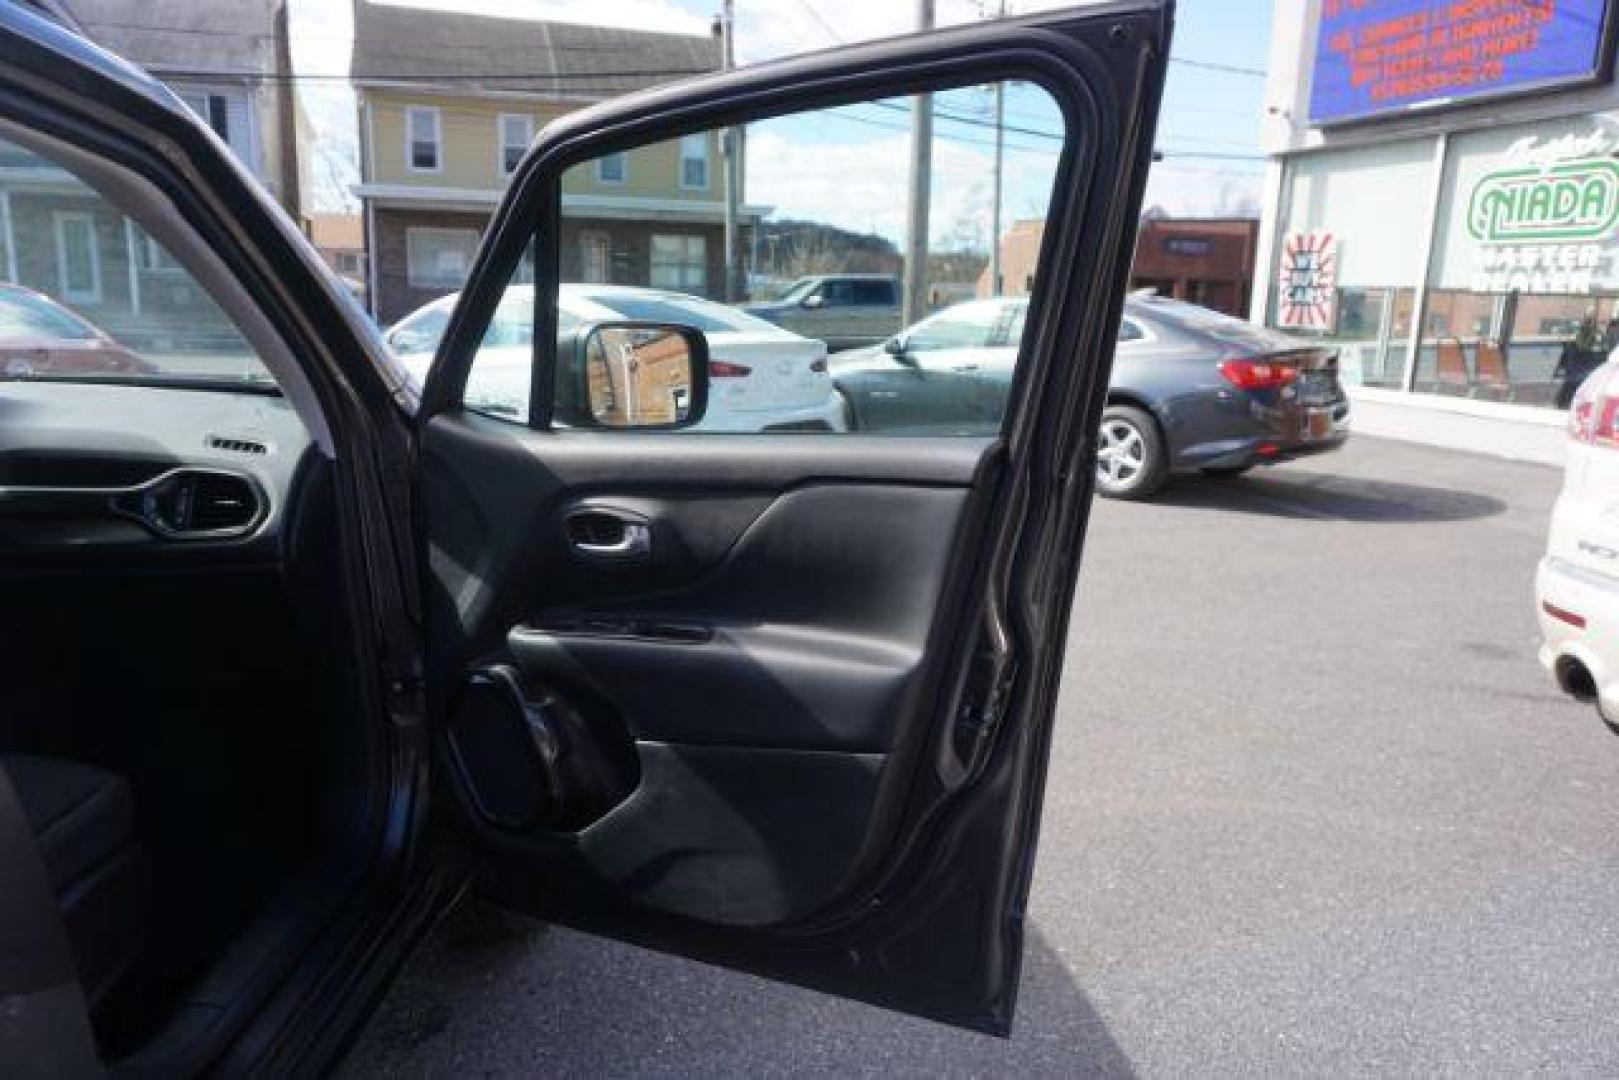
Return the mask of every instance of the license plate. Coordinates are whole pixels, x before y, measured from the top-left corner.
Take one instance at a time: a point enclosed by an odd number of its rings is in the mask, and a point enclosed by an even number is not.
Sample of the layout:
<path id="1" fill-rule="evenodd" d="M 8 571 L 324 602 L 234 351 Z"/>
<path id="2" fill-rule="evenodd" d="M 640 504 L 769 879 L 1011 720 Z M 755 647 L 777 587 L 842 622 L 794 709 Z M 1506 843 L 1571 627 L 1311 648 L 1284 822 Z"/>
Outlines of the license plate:
<path id="1" fill-rule="evenodd" d="M 1308 440 L 1315 440 L 1330 437 L 1334 427 L 1331 409 L 1307 409 L 1304 428 L 1304 437 Z"/>

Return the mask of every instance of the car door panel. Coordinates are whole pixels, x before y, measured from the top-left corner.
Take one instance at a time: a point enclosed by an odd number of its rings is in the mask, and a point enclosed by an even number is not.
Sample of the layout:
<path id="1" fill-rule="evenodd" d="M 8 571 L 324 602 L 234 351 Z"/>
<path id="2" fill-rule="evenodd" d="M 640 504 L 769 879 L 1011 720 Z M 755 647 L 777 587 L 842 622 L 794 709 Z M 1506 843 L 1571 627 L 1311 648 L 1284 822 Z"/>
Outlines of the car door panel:
<path id="1" fill-rule="evenodd" d="M 596 754 L 631 757 L 634 778 L 594 817 L 513 830 L 483 814 L 476 826 L 505 848 L 568 861 L 600 887 L 644 907 L 717 925 L 769 926 L 800 919 L 836 898 L 884 824 L 878 811 L 890 760 L 925 700 L 927 647 L 946 622 L 942 590 L 989 446 L 985 440 L 938 439 L 937 454 L 918 453 L 917 441 L 841 443 L 811 436 L 786 437 L 770 457 L 744 452 L 743 440 L 650 435 L 633 439 L 663 479 L 707 477 L 700 494 L 643 488 L 624 458 L 622 436 L 531 431 L 514 443 L 500 423 L 467 414 L 436 418 L 423 439 L 423 510 L 433 520 L 455 521 L 428 556 L 440 569 L 445 588 L 425 598 L 459 631 L 443 650 L 465 668 L 511 665 L 529 701 L 552 701 L 596 726 L 570 735 Z M 579 506 L 630 512 L 651 525 L 652 552 L 648 565 L 582 566 L 557 524 Z M 481 798 L 475 776 L 459 795 L 476 818 Z M 514 462 L 548 465 L 522 471 L 529 483 L 513 487 Z M 500 579 L 500 603 L 483 587 Z M 678 556 L 664 562 L 665 537 Z"/>
<path id="2" fill-rule="evenodd" d="M 424 388 L 417 491 L 426 563 L 427 685 L 449 808 L 497 900 L 581 927 L 988 1031 L 1006 1032 L 1013 1003 L 1054 696 L 1091 480 L 1088 447 L 1101 404 L 1142 187 L 1167 46 L 1168 6 L 1146 0 L 899 40 L 747 70 L 584 110 L 549 127 L 525 161 L 492 225 Z M 1059 162 L 1025 354 L 994 437 L 768 436 L 566 430 L 551 426 L 554 313 L 537 301 L 535 385 L 526 427 L 474 415 L 456 404 L 505 278 L 530 249 L 540 282 L 559 265 L 555 239 L 562 173 L 591 157 L 759 116 L 969 83 L 985 75 L 1034 80 L 1059 99 L 1070 134 Z"/>

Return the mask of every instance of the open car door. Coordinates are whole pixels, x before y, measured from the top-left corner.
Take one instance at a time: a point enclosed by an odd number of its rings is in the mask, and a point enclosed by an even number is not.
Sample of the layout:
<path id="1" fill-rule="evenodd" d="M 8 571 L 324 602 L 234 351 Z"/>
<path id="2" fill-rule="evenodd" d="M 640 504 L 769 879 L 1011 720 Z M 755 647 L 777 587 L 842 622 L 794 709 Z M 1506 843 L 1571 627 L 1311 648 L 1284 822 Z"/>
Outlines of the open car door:
<path id="1" fill-rule="evenodd" d="M 648 91 L 578 112 L 548 126 L 518 169 L 481 249 L 422 392 L 417 513 L 422 526 L 428 687 L 443 811 L 454 818 L 496 901 L 571 925 L 972 1028 L 1005 1034 L 1011 1022 L 1058 681 L 1093 482 L 1093 439 L 1104 400 L 1166 60 L 1171 4 L 1131 0 L 832 51 Z M 805 243 L 802 217 L 881 222 L 872 233 L 903 234 L 911 118 L 930 116 L 935 253 L 953 191 L 983 190 L 995 138 L 1004 139 L 1009 189 L 1042 169 L 1037 195 L 1007 193 L 1044 217 L 1038 264 L 1019 272 L 1032 292 L 1016 373 L 997 421 L 975 432 L 921 436 L 843 430 L 835 382 L 822 351 L 757 319 L 738 320 L 687 294 L 737 295 L 720 228 L 725 168 L 735 186 L 733 260 L 795 274 L 783 246 Z M 532 309 L 532 337 L 515 364 L 499 320 Z M 662 168 L 681 181 L 652 197 L 635 187 Z M 1004 127 L 988 122 L 983 89 L 1003 95 Z M 876 236 L 866 246 L 892 261 L 899 244 Z M 824 227 L 823 249 L 859 229 Z"/>

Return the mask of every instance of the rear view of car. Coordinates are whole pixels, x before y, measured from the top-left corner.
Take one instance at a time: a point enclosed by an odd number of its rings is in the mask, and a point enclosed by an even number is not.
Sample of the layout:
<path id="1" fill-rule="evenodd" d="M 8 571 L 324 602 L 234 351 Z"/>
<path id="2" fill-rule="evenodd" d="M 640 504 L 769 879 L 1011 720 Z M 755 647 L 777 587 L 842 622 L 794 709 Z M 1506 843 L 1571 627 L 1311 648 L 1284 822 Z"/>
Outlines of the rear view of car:
<path id="1" fill-rule="evenodd" d="M 1619 734 L 1619 359 L 1611 358 L 1582 384 L 1569 411 L 1569 443 L 1564 485 L 1553 512 L 1546 553 L 1537 572 L 1537 612 L 1543 637 L 1540 659 L 1562 689 L 1581 700 L 1594 703 L 1605 721 Z"/>
<path id="2" fill-rule="evenodd" d="M 1109 404 L 1101 424 L 1096 479 L 1101 494 L 1117 498 L 1145 498 L 1159 489 L 1172 472 L 1199 472 L 1216 477 L 1240 474 L 1256 466 L 1335 449 L 1348 439 L 1350 403 L 1338 377 L 1336 351 L 1184 302 L 1137 295 L 1128 302 L 1115 356 Z"/>

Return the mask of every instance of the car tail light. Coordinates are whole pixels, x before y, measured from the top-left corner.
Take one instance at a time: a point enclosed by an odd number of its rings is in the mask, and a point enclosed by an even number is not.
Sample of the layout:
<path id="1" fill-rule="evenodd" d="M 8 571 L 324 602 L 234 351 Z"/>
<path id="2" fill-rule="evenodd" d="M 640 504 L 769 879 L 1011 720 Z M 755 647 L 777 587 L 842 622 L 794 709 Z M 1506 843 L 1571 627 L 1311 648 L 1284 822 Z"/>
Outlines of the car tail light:
<path id="1" fill-rule="evenodd" d="M 1218 367 L 1223 377 L 1238 388 L 1246 391 L 1278 389 L 1288 385 L 1296 379 L 1298 372 L 1296 366 L 1268 361 L 1248 359 L 1230 359 L 1221 362 Z"/>
<path id="2" fill-rule="evenodd" d="M 1568 427 L 1570 436 L 1578 442 L 1609 446 L 1619 446 L 1619 388 L 1611 370 L 1603 369 L 1590 376 L 1580 387 L 1570 405 Z"/>
<path id="3" fill-rule="evenodd" d="M 714 378 L 740 378 L 750 376 L 752 369 L 747 366 L 727 361 L 711 360 L 708 367 L 709 377 Z"/>

